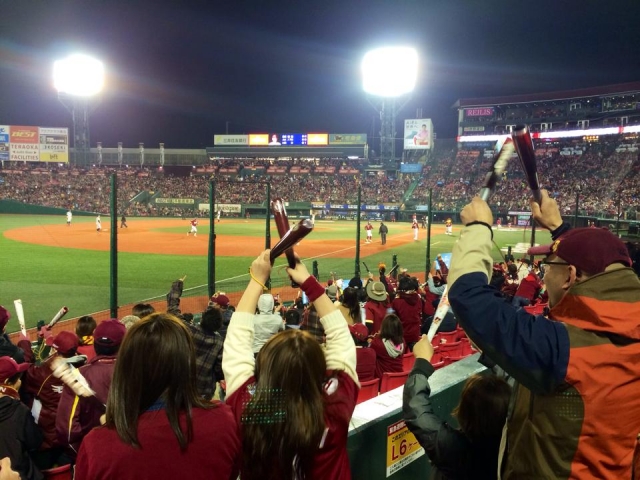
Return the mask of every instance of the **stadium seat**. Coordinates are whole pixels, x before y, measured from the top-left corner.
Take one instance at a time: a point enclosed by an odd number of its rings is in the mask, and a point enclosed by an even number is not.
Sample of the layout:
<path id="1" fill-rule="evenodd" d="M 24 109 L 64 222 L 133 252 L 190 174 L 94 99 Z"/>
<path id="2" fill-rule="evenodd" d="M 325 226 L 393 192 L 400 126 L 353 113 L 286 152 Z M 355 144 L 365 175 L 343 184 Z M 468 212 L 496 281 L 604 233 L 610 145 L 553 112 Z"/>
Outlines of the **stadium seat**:
<path id="1" fill-rule="evenodd" d="M 444 366 L 446 366 L 456 362 L 464 358 L 466 358 L 466 355 L 459 355 L 452 356 L 454 355 L 450 356 L 447 356 L 443 357 Z"/>
<path id="2" fill-rule="evenodd" d="M 549 305 L 546 303 L 540 303 L 533 305 L 529 306 L 525 306 L 523 307 L 525 311 L 534 315 L 544 315 L 545 311 L 545 308 Z"/>
<path id="3" fill-rule="evenodd" d="M 438 352 L 443 358 L 449 356 L 460 356 L 463 354 L 463 350 L 462 341 L 457 341 L 449 343 L 444 343 L 439 345 Z"/>
<path id="4" fill-rule="evenodd" d="M 473 347 L 470 340 L 466 337 L 460 340 L 462 349 L 462 355 L 466 355 L 464 356 L 470 355 L 476 352 L 476 351 Z"/>
<path id="5" fill-rule="evenodd" d="M 441 343 L 451 343 L 457 341 L 459 338 L 460 333 L 456 330 L 449 332 L 440 332 L 435 335 L 440 339 L 439 345 Z"/>
<path id="6" fill-rule="evenodd" d="M 435 349 L 434 347 L 434 353 L 431 360 L 432 365 L 441 361 L 442 361 L 442 355 L 441 355 L 436 347 Z"/>
<path id="7" fill-rule="evenodd" d="M 44 476 L 44 480 L 72 480 L 73 477 L 72 466 L 69 464 L 45 470 L 41 472 Z"/>
<path id="8" fill-rule="evenodd" d="M 409 372 L 384 372 L 381 381 L 380 390 L 380 394 L 385 393 L 398 387 L 403 386 L 406 381 L 408 377 Z"/>
<path id="9" fill-rule="evenodd" d="M 361 403 L 372 398 L 375 398 L 378 394 L 380 379 L 376 378 L 365 382 L 361 382 L 361 387 L 358 393 L 357 404 Z"/>
<path id="10" fill-rule="evenodd" d="M 410 372 L 415 362 L 415 357 L 413 353 L 409 352 L 403 355 L 403 371 L 408 372 Z"/>

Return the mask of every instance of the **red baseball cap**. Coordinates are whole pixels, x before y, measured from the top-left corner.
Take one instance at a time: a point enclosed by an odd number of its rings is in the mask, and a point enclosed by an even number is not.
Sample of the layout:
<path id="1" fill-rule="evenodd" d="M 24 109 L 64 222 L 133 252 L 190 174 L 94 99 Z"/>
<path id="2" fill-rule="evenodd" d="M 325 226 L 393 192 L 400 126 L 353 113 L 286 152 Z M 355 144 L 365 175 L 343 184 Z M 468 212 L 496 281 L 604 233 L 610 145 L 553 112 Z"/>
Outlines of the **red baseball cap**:
<path id="1" fill-rule="evenodd" d="M 71 332 L 66 331 L 61 331 L 58 335 L 51 337 L 47 337 L 46 344 L 56 349 L 60 354 L 65 355 L 72 352 L 76 350 L 79 344 L 77 335 Z"/>
<path id="2" fill-rule="evenodd" d="M 551 244 L 527 249 L 529 255 L 549 255 L 554 254 L 586 273 L 592 275 L 604 272 L 607 267 L 615 263 L 621 263 L 628 267 L 632 265 L 626 245 L 617 237 L 608 230 L 588 227 L 571 229 Z"/>
<path id="3" fill-rule="evenodd" d="M 10 318 L 10 314 L 8 310 L 3 306 L 0 305 L 0 332 L 4 329 L 8 322 Z"/>
<path id="4" fill-rule="evenodd" d="M 218 294 L 220 295 L 210 297 L 212 302 L 220 306 L 221 306 L 225 307 L 229 305 L 229 299 L 226 295 L 222 294 Z"/>
<path id="5" fill-rule="evenodd" d="M 17 373 L 26 371 L 29 368 L 30 364 L 25 362 L 25 363 L 18 364 L 12 357 L 6 356 L 2 356 L 0 359 L 0 384 L 4 384 L 10 378 L 17 374 Z"/>
<path id="6" fill-rule="evenodd" d="M 117 346 L 121 344 L 126 332 L 126 326 L 117 319 L 110 319 L 101 322 L 94 331 L 94 343 L 103 346 Z"/>

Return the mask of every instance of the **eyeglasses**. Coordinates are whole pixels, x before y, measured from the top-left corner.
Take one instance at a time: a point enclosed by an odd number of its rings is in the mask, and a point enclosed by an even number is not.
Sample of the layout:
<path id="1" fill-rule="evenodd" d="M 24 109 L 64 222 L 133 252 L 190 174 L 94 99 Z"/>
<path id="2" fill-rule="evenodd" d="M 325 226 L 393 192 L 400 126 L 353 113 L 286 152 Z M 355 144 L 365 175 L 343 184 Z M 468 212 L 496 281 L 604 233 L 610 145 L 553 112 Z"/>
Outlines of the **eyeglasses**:
<path id="1" fill-rule="evenodd" d="M 549 265 L 569 265 L 571 264 L 566 262 L 548 261 L 544 260 L 540 263 L 540 267 L 544 269 L 545 268 Z"/>

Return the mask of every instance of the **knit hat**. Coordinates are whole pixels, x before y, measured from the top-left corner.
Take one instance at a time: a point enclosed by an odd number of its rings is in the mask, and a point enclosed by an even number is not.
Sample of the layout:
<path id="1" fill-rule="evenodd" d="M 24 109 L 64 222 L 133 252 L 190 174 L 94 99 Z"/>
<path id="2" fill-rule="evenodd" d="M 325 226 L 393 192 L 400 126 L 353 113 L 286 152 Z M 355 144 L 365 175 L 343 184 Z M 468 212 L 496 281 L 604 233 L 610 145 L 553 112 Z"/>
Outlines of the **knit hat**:
<path id="1" fill-rule="evenodd" d="M 131 328 L 134 324 L 141 320 L 140 319 L 139 317 L 135 315 L 125 315 L 121 320 L 127 330 Z"/>
<path id="2" fill-rule="evenodd" d="M 94 332 L 94 342 L 95 344 L 108 347 L 113 346 L 119 346 L 126 332 L 125 325 L 116 319 L 110 319 L 101 322 L 96 328 Z"/>
<path id="3" fill-rule="evenodd" d="M 63 356 L 73 352 L 78 348 L 79 342 L 78 338 L 76 334 L 68 331 L 63 331 L 54 336 L 51 336 L 46 339 L 46 345 L 50 346 L 56 349 Z"/>
<path id="4" fill-rule="evenodd" d="M 587 227 L 571 229 L 550 245 L 533 247 L 528 250 L 529 255 L 549 255 L 554 254 L 585 273 L 592 275 L 604 272 L 607 267 L 615 263 L 621 263 L 628 267 L 632 265 L 626 245 L 616 236 L 607 230 Z"/>

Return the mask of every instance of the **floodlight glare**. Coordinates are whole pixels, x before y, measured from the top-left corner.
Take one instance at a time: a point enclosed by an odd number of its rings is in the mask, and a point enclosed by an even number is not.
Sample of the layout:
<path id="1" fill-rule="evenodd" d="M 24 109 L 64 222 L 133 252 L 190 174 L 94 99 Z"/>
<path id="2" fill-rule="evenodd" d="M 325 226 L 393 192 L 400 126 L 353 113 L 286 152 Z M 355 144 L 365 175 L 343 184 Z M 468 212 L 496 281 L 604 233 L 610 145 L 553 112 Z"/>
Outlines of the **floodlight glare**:
<path id="1" fill-rule="evenodd" d="M 78 54 L 74 54 L 62 60 L 56 61 L 53 68 L 54 84 L 59 93 L 85 97 L 91 96 L 100 92 L 104 84 L 104 65 L 99 61 L 86 55 Z"/>
<path id="2" fill-rule="evenodd" d="M 363 88 L 366 93 L 383 97 L 397 97 L 412 92 L 416 85 L 418 69 L 418 55 L 415 49 L 408 47 L 385 47 L 369 51 L 364 57 L 362 62 Z"/>

